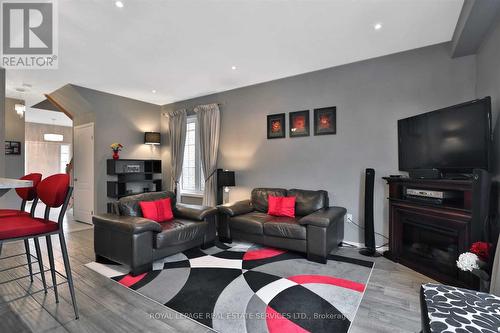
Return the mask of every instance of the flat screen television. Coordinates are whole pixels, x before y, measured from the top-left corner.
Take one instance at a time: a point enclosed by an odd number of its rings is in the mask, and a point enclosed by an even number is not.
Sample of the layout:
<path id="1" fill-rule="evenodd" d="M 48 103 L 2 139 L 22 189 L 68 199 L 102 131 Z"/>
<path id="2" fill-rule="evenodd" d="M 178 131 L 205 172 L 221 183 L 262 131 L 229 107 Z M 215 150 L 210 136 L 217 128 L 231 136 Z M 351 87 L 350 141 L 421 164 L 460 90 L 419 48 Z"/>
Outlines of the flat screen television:
<path id="1" fill-rule="evenodd" d="M 491 130 L 491 100 L 489 96 L 480 100 L 476 100 L 407 118 L 398 121 L 398 134 L 399 168 L 402 172 L 419 169 L 438 169 L 445 173 L 471 173 L 474 168 L 490 170 Z"/>

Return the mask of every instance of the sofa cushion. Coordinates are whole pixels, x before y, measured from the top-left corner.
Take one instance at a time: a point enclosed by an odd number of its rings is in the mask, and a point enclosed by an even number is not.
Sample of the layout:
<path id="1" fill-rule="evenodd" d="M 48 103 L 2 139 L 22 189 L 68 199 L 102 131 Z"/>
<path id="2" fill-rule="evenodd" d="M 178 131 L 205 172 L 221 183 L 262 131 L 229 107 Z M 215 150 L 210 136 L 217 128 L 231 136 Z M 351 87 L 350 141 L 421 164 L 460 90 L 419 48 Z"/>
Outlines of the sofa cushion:
<path id="1" fill-rule="evenodd" d="M 309 190 L 293 189 L 289 189 L 288 192 L 288 196 L 296 196 L 295 215 L 298 216 L 304 216 L 312 213 L 320 209 L 328 207 L 329 203 L 328 196 L 328 192 L 323 190 L 313 191 Z"/>
<path id="2" fill-rule="evenodd" d="M 288 197 L 276 197 L 269 194 L 268 201 L 268 210 L 267 214 L 274 216 L 295 217 L 295 197 L 292 196 Z"/>
<path id="3" fill-rule="evenodd" d="M 117 205 L 119 215 L 127 216 L 142 217 L 142 213 L 140 207 L 139 202 L 144 201 L 154 201 L 170 197 L 171 199 L 171 206 L 175 208 L 175 194 L 168 191 L 162 192 L 153 192 L 134 195 L 125 197 L 118 200 Z"/>
<path id="4" fill-rule="evenodd" d="M 255 210 L 266 213 L 268 210 L 268 199 L 269 195 L 277 197 L 283 197 L 287 195 L 286 189 L 274 188 L 256 188 L 252 190 L 251 197 L 252 204 Z"/>
<path id="5" fill-rule="evenodd" d="M 158 222 L 162 222 L 172 220 L 173 216 L 171 204 L 171 198 L 167 198 L 165 199 L 161 199 L 153 201 L 140 201 L 139 204 L 141 208 L 142 215 L 146 218 Z"/>
<path id="6" fill-rule="evenodd" d="M 300 239 L 306 240 L 307 231 L 306 226 L 301 225 L 298 223 L 298 219 L 289 217 L 273 217 L 263 225 L 264 234 L 270 236 L 285 238 Z"/>
<path id="7" fill-rule="evenodd" d="M 249 213 L 229 218 L 229 221 L 231 229 L 234 229 L 242 232 L 259 235 L 263 235 L 263 224 L 270 220 L 272 220 L 274 217 L 262 212 L 253 211 Z"/>
<path id="8" fill-rule="evenodd" d="M 183 219 L 176 219 L 161 223 L 162 231 L 156 235 L 155 248 L 159 249 L 187 242 L 196 239 L 203 238 L 207 231 L 208 223 L 199 221 L 195 222 Z"/>

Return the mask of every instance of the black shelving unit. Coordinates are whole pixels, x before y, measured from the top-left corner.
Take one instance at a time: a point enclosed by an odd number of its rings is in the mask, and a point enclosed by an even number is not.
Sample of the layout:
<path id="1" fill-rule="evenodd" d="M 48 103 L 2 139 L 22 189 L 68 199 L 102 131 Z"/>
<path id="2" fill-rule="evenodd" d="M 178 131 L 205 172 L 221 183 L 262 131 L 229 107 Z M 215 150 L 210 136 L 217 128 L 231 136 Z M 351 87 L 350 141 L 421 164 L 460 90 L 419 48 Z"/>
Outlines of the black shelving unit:
<path id="1" fill-rule="evenodd" d="M 116 160 L 112 159 L 107 159 L 107 176 L 116 176 L 116 180 L 111 181 L 107 181 L 107 195 L 109 198 L 118 199 L 126 196 L 143 193 L 161 191 L 162 187 L 161 172 L 161 160 L 147 160 L 125 159 L 120 159 Z"/>

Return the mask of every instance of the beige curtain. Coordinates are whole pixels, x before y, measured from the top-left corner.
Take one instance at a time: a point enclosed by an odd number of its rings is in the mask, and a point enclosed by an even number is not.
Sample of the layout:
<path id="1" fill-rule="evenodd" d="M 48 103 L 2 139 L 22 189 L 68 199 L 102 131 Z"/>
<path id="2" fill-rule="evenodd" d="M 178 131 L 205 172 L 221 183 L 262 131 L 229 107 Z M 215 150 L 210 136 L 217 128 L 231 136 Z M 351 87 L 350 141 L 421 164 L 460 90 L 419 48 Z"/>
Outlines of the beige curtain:
<path id="1" fill-rule="evenodd" d="M 500 296 L 500 236 L 499 238 L 496 250 L 493 264 L 492 268 L 492 272 L 490 288 L 490 293 L 495 295 Z"/>
<path id="2" fill-rule="evenodd" d="M 198 106 L 194 109 L 196 114 L 199 128 L 201 164 L 205 178 L 205 184 L 203 200 L 203 205 L 210 206 L 216 206 L 216 200 L 217 182 L 216 178 L 217 160 L 219 142 L 220 128 L 220 112 L 218 104 L 211 104 Z"/>
<path id="3" fill-rule="evenodd" d="M 185 109 L 165 113 L 167 115 L 169 128 L 168 132 L 170 144 L 171 177 L 170 188 L 171 191 L 176 191 L 179 200 L 180 192 L 178 185 L 181 176 L 184 156 L 185 141 L 186 139 L 187 113 Z"/>

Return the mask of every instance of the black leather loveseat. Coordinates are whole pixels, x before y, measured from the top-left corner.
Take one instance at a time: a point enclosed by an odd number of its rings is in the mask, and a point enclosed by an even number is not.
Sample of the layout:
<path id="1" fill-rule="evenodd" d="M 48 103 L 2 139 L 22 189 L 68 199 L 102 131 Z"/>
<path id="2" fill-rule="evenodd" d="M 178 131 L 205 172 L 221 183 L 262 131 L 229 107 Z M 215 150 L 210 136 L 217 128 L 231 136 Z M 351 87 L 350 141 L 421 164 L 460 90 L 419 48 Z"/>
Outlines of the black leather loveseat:
<path id="1" fill-rule="evenodd" d="M 105 214 L 93 216 L 94 230 L 94 248 L 96 256 L 96 261 L 105 263 L 111 261 L 130 266 L 132 275 L 137 275 L 151 270 L 153 261 L 197 246 L 204 248 L 212 246 L 216 237 L 215 220 L 217 209 L 212 207 L 180 204 L 176 204 L 174 192 L 155 192 L 130 196 L 122 198 L 113 204 L 113 214 Z M 139 202 L 144 201 L 152 201 L 168 197 L 171 198 L 174 219 L 161 223 L 143 218 Z"/>
<path id="2" fill-rule="evenodd" d="M 264 188 L 255 188 L 251 194 L 251 199 L 218 206 L 220 214 L 220 220 L 218 230 L 221 241 L 229 242 L 233 239 L 245 240 L 274 247 L 283 248 L 306 253 L 308 260 L 325 263 L 329 253 L 342 242 L 344 233 L 344 217 L 346 213 L 346 209 L 342 207 L 330 207 L 327 191 L 312 191 L 296 189 Z M 271 216 L 267 214 L 268 208 L 268 195 L 277 196 L 296 196 L 295 212 L 296 218 Z"/>

